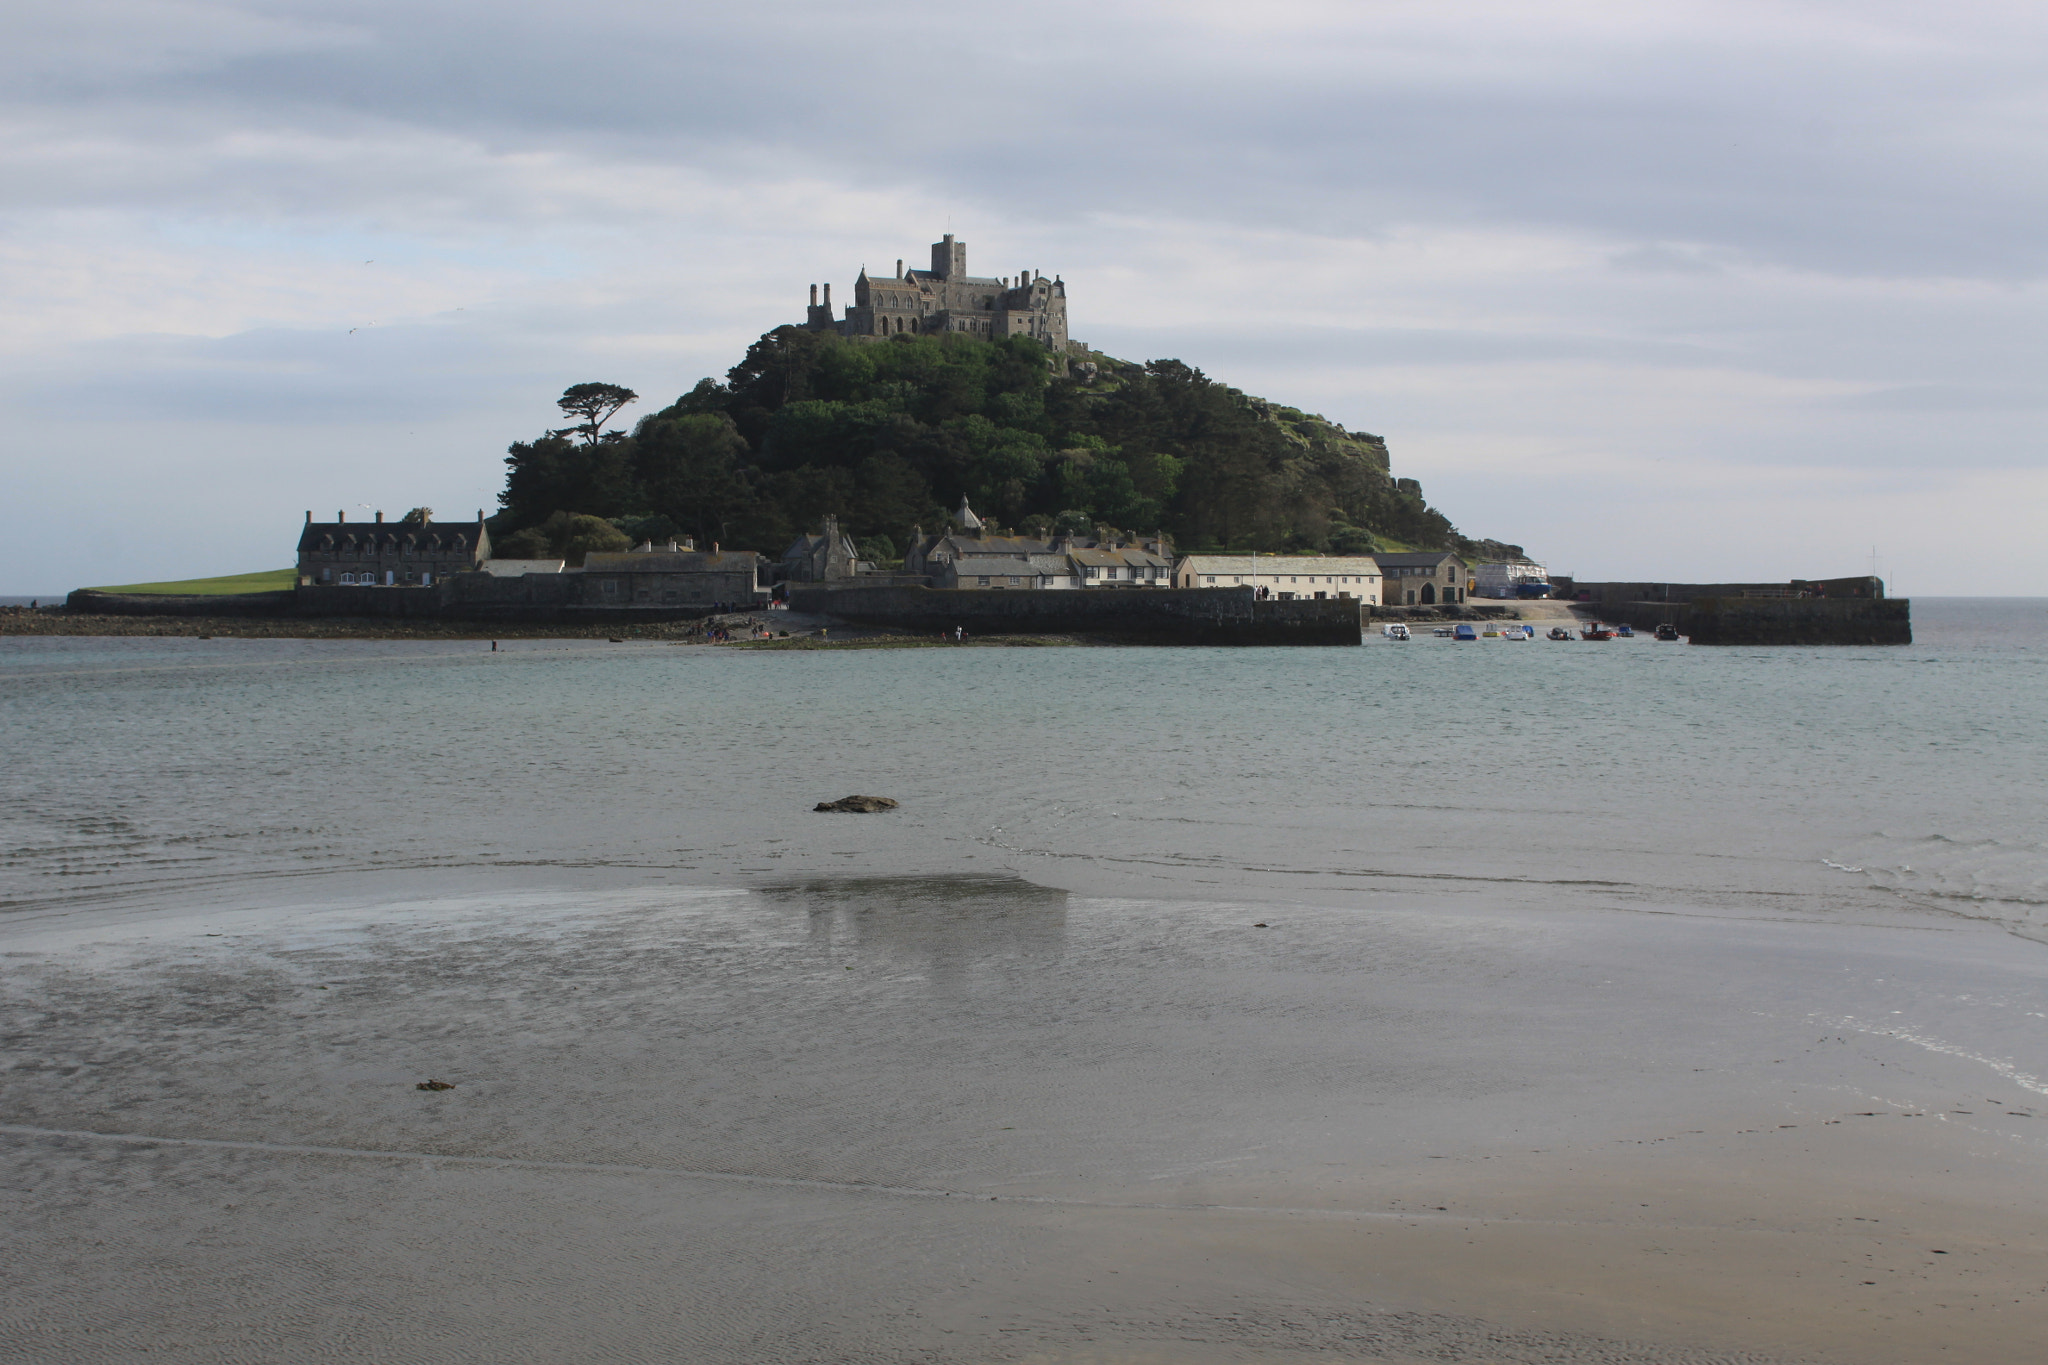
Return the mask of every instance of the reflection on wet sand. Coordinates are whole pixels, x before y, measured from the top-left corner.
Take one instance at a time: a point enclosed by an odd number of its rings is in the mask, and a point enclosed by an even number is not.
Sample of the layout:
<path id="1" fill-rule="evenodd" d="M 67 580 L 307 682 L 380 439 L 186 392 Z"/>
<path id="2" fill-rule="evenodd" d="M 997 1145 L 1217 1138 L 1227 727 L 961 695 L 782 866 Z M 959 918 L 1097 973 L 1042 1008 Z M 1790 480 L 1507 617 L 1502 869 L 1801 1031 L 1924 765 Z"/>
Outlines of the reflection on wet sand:
<path id="1" fill-rule="evenodd" d="M 822 879 L 758 888 L 756 893 L 773 905 L 803 912 L 811 942 L 878 952 L 928 971 L 934 984 L 958 985 L 972 968 L 999 964 L 1003 959 L 1058 955 L 1064 948 L 1068 893 L 1008 875 L 936 875 L 917 877 L 864 877 Z"/>

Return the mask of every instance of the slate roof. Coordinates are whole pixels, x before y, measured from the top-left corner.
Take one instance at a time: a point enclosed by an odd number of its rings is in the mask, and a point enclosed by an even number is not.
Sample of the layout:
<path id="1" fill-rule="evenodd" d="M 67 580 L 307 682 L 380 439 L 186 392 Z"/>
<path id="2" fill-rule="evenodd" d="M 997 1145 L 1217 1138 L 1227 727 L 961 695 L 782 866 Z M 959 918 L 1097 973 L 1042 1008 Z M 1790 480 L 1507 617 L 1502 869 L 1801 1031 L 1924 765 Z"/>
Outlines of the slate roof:
<path id="1" fill-rule="evenodd" d="M 1462 557 L 1453 552 L 1438 552 L 1386 553 L 1372 556 L 1384 567 L 1427 567 L 1440 565 L 1445 561 L 1454 559 L 1463 562 Z"/>
<path id="2" fill-rule="evenodd" d="M 326 553 L 384 547 L 396 548 L 411 544 L 415 549 L 450 553 L 475 551 L 485 527 L 481 521 L 424 523 L 398 522 L 309 522 L 303 525 L 298 553 Z"/>
<path id="3" fill-rule="evenodd" d="M 1120 567 L 1128 565 L 1141 566 L 1171 567 L 1171 562 L 1154 553 L 1132 547 L 1110 549 L 1090 548 L 1077 548 L 1068 552 L 1076 563 L 1086 566 L 1104 567 L 1109 566 Z"/>
<path id="4" fill-rule="evenodd" d="M 758 568 L 764 558 L 754 551 L 663 551 L 594 552 L 587 554 L 584 561 L 584 572 L 666 572 L 671 573 L 741 571 Z"/>
<path id="5" fill-rule="evenodd" d="M 1270 556 L 1208 555 L 1196 554 L 1183 557 L 1178 567 L 1178 572 L 1202 575 L 1260 576 L 1279 575 L 1353 576 L 1382 577 L 1378 556 Z"/>

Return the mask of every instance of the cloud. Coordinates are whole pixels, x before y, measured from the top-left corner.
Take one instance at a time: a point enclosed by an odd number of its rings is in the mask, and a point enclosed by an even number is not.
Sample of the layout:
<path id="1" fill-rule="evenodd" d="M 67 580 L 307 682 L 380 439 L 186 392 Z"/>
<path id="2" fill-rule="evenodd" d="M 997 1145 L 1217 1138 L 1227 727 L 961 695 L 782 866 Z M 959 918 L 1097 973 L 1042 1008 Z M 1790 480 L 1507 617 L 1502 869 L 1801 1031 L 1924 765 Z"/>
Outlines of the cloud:
<path id="1" fill-rule="evenodd" d="M 1707 490 L 1807 470 L 1771 485 L 1788 524 L 1816 525 L 1850 503 L 1890 517 L 1902 473 L 1934 461 L 1959 479 L 2015 478 L 2048 462 L 2031 426 L 2041 311 L 2045 13 L 2005 2 L 1934 11 L 1894 0 L 1677 3 L 1159 3 L 925 4 L 813 0 L 685 9 L 644 0 L 411 4 L 388 0 L 80 0 L 23 14 L 0 61 L 0 390 L 21 414 L 0 453 L 7 475 L 116 518 L 206 507 L 200 483 L 154 477 L 166 459 L 265 471 L 249 485 L 292 506 L 333 501 L 355 479 L 434 483 L 431 501 L 490 500 L 503 443 L 547 424 L 561 386 L 598 377 L 664 395 L 726 368 L 756 333 L 798 314 L 806 284 L 889 267 L 950 227 L 995 274 L 1042 267 L 1070 281 L 1077 336 L 1135 358 L 1175 354 L 1231 382 L 1380 433 L 1458 520 L 1507 539 L 1599 547 L 1647 500 L 1665 527 L 1630 553 L 1697 542 L 1732 560 L 1755 549 L 1720 520 L 1741 502 Z M 0 542 L 0 589 L 54 558 L 45 516 Z M 62 447 L 90 483 L 49 483 L 48 451 Z M 2013 581 L 2048 568 L 2014 541 Z M 162 576 L 154 562 L 100 580 Z"/>

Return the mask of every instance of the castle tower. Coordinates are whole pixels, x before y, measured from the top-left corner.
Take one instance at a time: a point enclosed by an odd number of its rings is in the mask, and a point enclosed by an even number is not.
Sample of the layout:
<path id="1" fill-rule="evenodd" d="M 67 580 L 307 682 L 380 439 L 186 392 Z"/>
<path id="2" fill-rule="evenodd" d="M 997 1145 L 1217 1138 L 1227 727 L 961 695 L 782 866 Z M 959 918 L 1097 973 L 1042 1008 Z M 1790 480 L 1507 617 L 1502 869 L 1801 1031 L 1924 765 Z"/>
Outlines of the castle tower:
<path id="1" fill-rule="evenodd" d="M 942 280 L 963 279 L 967 276 L 965 243 L 956 241 L 953 233 L 944 234 L 942 241 L 931 245 L 931 273 Z"/>

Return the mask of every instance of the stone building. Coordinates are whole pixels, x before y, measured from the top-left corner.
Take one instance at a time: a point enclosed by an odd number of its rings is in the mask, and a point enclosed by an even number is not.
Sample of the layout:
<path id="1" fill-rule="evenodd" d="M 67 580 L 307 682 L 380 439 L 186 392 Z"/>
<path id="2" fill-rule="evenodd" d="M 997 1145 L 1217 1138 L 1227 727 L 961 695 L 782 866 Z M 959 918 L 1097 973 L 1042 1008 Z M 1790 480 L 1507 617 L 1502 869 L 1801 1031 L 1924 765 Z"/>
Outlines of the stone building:
<path id="1" fill-rule="evenodd" d="M 935 588 L 1082 589 L 1104 587 L 1163 587 L 1171 585 L 1171 548 L 1162 538 L 1137 544 L 1065 535 L 1048 540 L 999 534 L 984 525 L 964 496 L 948 530 L 929 537 L 916 529 L 905 558 L 905 573 L 927 576 Z"/>
<path id="2" fill-rule="evenodd" d="M 801 534 L 783 553 L 778 568 L 778 579 L 783 582 L 806 583 L 833 581 L 854 577 L 870 566 L 860 560 L 851 538 L 840 529 L 836 517 L 826 516 L 820 534 Z"/>
<path id="3" fill-rule="evenodd" d="M 1465 601 L 1469 585 L 1467 564 L 1457 555 L 1447 552 L 1381 553 L 1375 556 L 1384 578 L 1384 598 L 1388 605 L 1422 605 L 1453 604 Z"/>
<path id="4" fill-rule="evenodd" d="M 549 576 L 575 590 L 574 604 L 589 607 L 751 610 L 767 601 L 758 577 L 764 557 L 753 551 L 697 551 L 679 548 L 587 553 L 581 573 Z"/>
<path id="5" fill-rule="evenodd" d="M 387 522 L 379 511 L 372 522 L 346 523 L 346 512 L 338 512 L 335 523 L 316 523 L 308 510 L 298 549 L 298 580 L 301 586 L 429 586 L 449 575 L 474 570 L 490 558 L 490 540 L 481 510 L 473 523 L 435 523 L 428 514 L 418 521 Z"/>
<path id="6" fill-rule="evenodd" d="M 1081 348 L 1069 340 L 1065 286 L 1057 276 L 1048 279 L 1034 270 L 1021 270 L 1013 277 L 974 277 L 967 272 L 965 243 L 948 234 L 931 248 L 930 270 L 906 269 L 900 258 L 893 277 L 870 277 L 863 265 L 854 285 L 854 300 L 841 317 L 834 315 L 829 282 L 819 300 L 819 285 L 812 285 L 806 327 L 864 340 L 902 335 L 961 333 L 990 341 L 1022 334 L 1043 343 L 1057 354 Z"/>
<path id="7" fill-rule="evenodd" d="M 1383 590 L 1382 569 L 1373 556 L 1312 556 L 1192 554 L 1181 559 L 1175 570 L 1174 585 L 1183 588 L 1215 588 L 1252 587 L 1259 598 L 1284 600 L 1355 599 L 1370 606 L 1380 604 Z"/>

